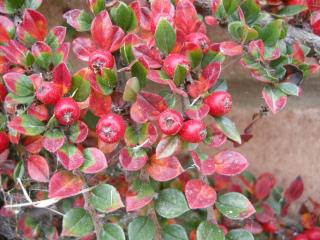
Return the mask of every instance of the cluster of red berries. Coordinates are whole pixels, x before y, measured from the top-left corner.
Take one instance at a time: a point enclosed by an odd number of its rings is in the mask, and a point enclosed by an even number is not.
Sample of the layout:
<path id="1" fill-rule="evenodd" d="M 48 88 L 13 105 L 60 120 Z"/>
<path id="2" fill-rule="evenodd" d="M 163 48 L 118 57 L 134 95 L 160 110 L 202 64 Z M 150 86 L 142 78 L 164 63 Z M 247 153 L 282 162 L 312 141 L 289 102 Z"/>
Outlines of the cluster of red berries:
<path id="1" fill-rule="evenodd" d="M 319 240 L 320 238 L 320 228 L 318 227 L 313 227 L 315 228 L 311 228 L 306 230 L 302 233 L 301 233 L 296 236 L 295 236 L 294 240 Z"/>

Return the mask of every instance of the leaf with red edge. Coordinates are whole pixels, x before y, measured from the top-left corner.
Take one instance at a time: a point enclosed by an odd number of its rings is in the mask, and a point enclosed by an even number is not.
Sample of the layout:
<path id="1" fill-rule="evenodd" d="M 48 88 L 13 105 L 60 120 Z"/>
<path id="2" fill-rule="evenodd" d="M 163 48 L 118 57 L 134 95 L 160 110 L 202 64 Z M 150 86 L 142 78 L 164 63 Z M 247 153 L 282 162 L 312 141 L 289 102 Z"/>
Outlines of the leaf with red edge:
<path id="1" fill-rule="evenodd" d="M 73 9 L 63 14 L 63 18 L 67 21 L 67 23 L 71 26 L 77 31 L 81 32 L 88 31 L 90 30 L 92 18 L 86 11 L 78 9 Z"/>
<path id="2" fill-rule="evenodd" d="M 255 216 L 257 220 L 261 223 L 267 223 L 274 219 L 275 214 L 273 209 L 270 205 L 266 203 L 262 203 L 260 207 L 257 208 L 257 211 Z"/>
<path id="3" fill-rule="evenodd" d="M 282 110 L 286 105 L 287 101 L 287 95 L 279 89 L 277 88 L 275 88 L 270 85 L 266 85 L 263 89 L 262 94 L 263 97 L 265 102 L 273 114 L 275 114 Z"/>
<path id="4" fill-rule="evenodd" d="M 219 22 L 215 17 L 211 16 L 205 16 L 205 23 L 210 26 L 216 26 L 220 23 Z"/>
<path id="5" fill-rule="evenodd" d="M 137 105 L 135 109 L 139 112 L 130 112 L 132 119 L 136 119 L 133 116 L 133 114 L 141 114 L 147 118 L 149 120 L 156 120 L 159 114 L 163 111 L 167 109 L 167 104 L 164 98 L 156 94 L 143 91 L 141 91 L 137 96 L 137 97 L 135 104 Z"/>
<path id="6" fill-rule="evenodd" d="M 23 97 L 30 96 L 34 94 L 34 89 L 32 81 L 25 75 L 20 73 L 14 72 L 10 72 L 6 74 L 3 77 L 4 82 L 7 88 L 10 92 L 15 94 L 15 95 Z"/>
<path id="7" fill-rule="evenodd" d="M 123 38 L 125 35 L 124 31 L 119 27 L 113 25 L 107 11 L 101 11 L 93 20 L 91 26 L 91 36 L 93 40 L 98 45 L 102 48 L 111 51 L 109 52 L 113 52 L 119 49 Z"/>
<path id="8" fill-rule="evenodd" d="M 81 165 L 81 170 L 82 172 L 91 174 L 100 172 L 104 170 L 108 166 L 106 158 L 102 151 L 97 148 L 91 147 L 92 148 L 87 148 L 83 150 L 84 162 L 82 166 Z"/>
<path id="9" fill-rule="evenodd" d="M 192 98 L 196 98 L 200 96 L 202 94 L 208 90 L 208 86 L 206 81 L 193 81 L 191 84 L 187 85 L 187 89 L 188 93 Z"/>
<path id="10" fill-rule="evenodd" d="M 78 58 L 83 61 L 89 61 L 89 58 L 92 52 L 93 52 L 96 50 L 96 46 L 95 45 L 91 40 L 90 38 L 79 37 L 75 39 L 72 41 L 73 51 L 77 58 Z"/>
<path id="11" fill-rule="evenodd" d="M 191 33 L 192 32 L 196 32 L 199 21 L 198 17 L 197 12 L 193 4 L 190 0 L 182 0 L 177 3 L 176 7 L 175 22 L 177 28 L 185 34 Z"/>
<path id="12" fill-rule="evenodd" d="M 304 52 L 299 43 L 298 42 L 294 42 L 292 45 L 292 56 L 294 60 L 298 63 L 303 63 L 305 60 Z"/>
<path id="13" fill-rule="evenodd" d="M 259 59 L 263 61 L 264 59 L 265 51 L 265 47 L 263 42 L 260 38 L 259 40 L 255 40 L 250 42 L 248 47 L 248 51 L 254 58 Z"/>
<path id="14" fill-rule="evenodd" d="M 255 184 L 254 189 L 256 198 L 259 200 L 266 199 L 264 198 L 268 197 L 272 190 L 275 185 L 276 181 L 276 180 L 273 174 L 269 173 L 265 173 L 261 175 L 260 175 Z"/>
<path id="15" fill-rule="evenodd" d="M 88 0 L 87 3 L 89 8 L 95 15 L 99 13 L 101 11 L 105 9 L 106 4 L 105 0 Z"/>
<path id="16" fill-rule="evenodd" d="M 208 64 L 203 70 L 200 76 L 199 80 L 205 82 L 207 87 L 207 89 L 209 89 L 216 84 L 220 75 L 222 69 L 221 68 L 221 63 L 217 62 L 211 62 L 213 63 Z"/>
<path id="17" fill-rule="evenodd" d="M 221 131 L 218 128 L 215 124 L 210 124 L 212 125 L 207 126 L 207 134 L 206 138 L 204 142 L 210 146 L 213 147 L 217 148 L 221 146 L 226 142 L 227 138 L 225 134 Z"/>
<path id="18" fill-rule="evenodd" d="M 49 31 L 45 39 L 45 42 L 54 50 L 58 48 L 64 41 L 66 34 L 66 27 L 62 26 L 55 26 Z"/>
<path id="19" fill-rule="evenodd" d="M 233 41 L 224 41 L 226 42 L 221 42 L 219 45 L 220 52 L 224 55 L 229 56 L 234 56 L 242 54 L 243 50 L 243 47 L 239 44 Z"/>
<path id="20" fill-rule="evenodd" d="M 68 143 L 65 143 L 61 148 L 57 150 L 56 154 L 58 161 L 62 164 L 65 169 L 69 170 L 73 170 L 78 168 L 83 164 L 84 160 L 83 154 L 82 153 L 79 148 L 75 146 Z"/>
<path id="21" fill-rule="evenodd" d="M 17 116 L 12 119 L 11 120 L 8 124 L 8 127 L 13 130 L 21 134 L 28 136 L 35 136 L 41 134 L 45 129 L 45 128 L 44 124 L 40 121 L 29 115 L 25 114 L 21 114 L 20 116 Z"/>
<path id="22" fill-rule="evenodd" d="M 140 126 L 139 130 L 138 141 L 141 147 L 150 147 L 157 141 L 158 137 L 158 132 L 156 126 L 151 122 L 147 122 Z"/>
<path id="23" fill-rule="evenodd" d="M 2 55 L 2 54 L 0 49 L 0 74 L 2 75 L 7 72 L 9 71 L 10 65 L 9 61 Z M 2 99 L 4 94 L 3 93 L 1 89 L 0 99 L 3 101 Z"/>
<path id="24" fill-rule="evenodd" d="M 35 103 L 31 104 L 27 111 L 27 114 L 32 116 L 39 120 L 40 121 L 47 121 L 49 117 L 49 113 L 47 108 L 46 105 L 42 104 L 38 104 Z"/>
<path id="25" fill-rule="evenodd" d="M 167 136 L 163 138 L 162 138 L 158 144 L 156 148 L 156 158 L 159 159 L 167 158 L 171 156 L 176 153 L 179 150 L 181 142 L 180 143 L 180 138 L 177 136 Z"/>
<path id="26" fill-rule="evenodd" d="M 71 87 L 71 74 L 66 64 L 65 63 L 61 63 L 55 67 L 52 73 L 53 82 L 61 86 L 63 95 L 68 92 Z"/>
<path id="27" fill-rule="evenodd" d="M 52 52 L 50 46 L 43 42 L 42 42 L 39 41 L 32 45 L 32 55 L 33 55 L 35 59 L 35 63 L 40 67 L 44 69 L 48 70 L 49 67 L 51 63 L 51 58 Z"/>
<path id="28" fill-rule="evenodd" d="M 154 195 L 154 191 L 151 184 L 148 182 L 143 182 L 139 180 L 137 180 L 133 182 L 133 183 L 130 187 L 130 188 L 126 194 L 126 211 L 135 211 L 142 208 L 150 203 L 153 199 Z"/>
<path id="29" fill-rule="evenodd" d="M 0 43 L 2 44 L 6 43 L 14 37 L 15 33 L 15 26 L 14 24 L 8 17 L 0 15 Z"/>
<path id="30" fill-rule="evenodd" d="M 248 162 L 246 158 L 241 154 L 237 152 L 230 150 L 226 150 L 217 154 L 214 158 L 215 164 L 215 168 L 217 173 L 222 175 L 231 176 L 237 175 L 243 172 L 248 166 Z"/>
<path id="31" fill-rule="evenodd" d="M 129 171 L 136 171 L 142 169 L 145 165 L 148 159 L 148 156 L 145 150 L 141 148 L 136 149 L 134 148 L 124 147 L 126 148 L 122 148 L 119 155 L 119 161 L 123 169 Z"/>
<path id="32" fill-rule="evenodd" d="M 26 9 L 24 12 L 22 22 L 18 25 L 17 30 L 17 36 L 20 42 L 30 45 L 37 41 L 43 41 L 45 38 L 48 32 L 48 24 L 46 19 L 40 12 L 30 9 Z"/>
<path id="33" fill-rule="evenodd" d="M 44 135 L 43 143 L 43 147 L 48 151 L 52 153 L 56 152 L 59 149 L 63 146 L 65 141 L 65 137 L 63 133 L 58 129 L 51 129 L 53 130 L 46 131 Z"/>
<path id="34" fill-rule="evenodd" d="M 173 156 L 166 158 L 161 159 L 157 159 L 155 155 L 151 157 L 151 161 L 149 165 L 147 167 L 147 171 L 152 178 L 157 181 L 162 182 L 168 181 L 175 178 L 180 175 L 183 171 L 183 169 L 177 157 Z"/>
<path id="35" fill-rule="evenodd" d="M 32 179 L 38 182 L 48 182 L 49 180 L 49 167 L 47 162 L 46 159 L 39 155 L 30 155 L 27 160 L 27 165 L 28 173 Z"/>
<path id="36" fill-rule="evenodd" d="M 215 165 L 214 158 L 213 158 L 208 155 L 204 153 L 198 153 L 194 151 L 191 152 L 192 159 L 195 165 L 198 170 L 202 175 L 206 176 L 214 174 L 215 170 Z"/>
<path id="37" fill-rule="evenodd" d="M 78 121 L 70 127 L 70 131 L 69 140 L 74 143 L 81 143 L 87 138 L 89 130 L 87 125 L 83 122 L 82 121 Z"/>
<path id="38" fill-rule="evenodd" d="M 133 121 L 142 124 L 140 123 L 144 123 L 148 121 L 147 114 L 146 112 L 142 111 L 142 109 L 138 103 L 136 102 L 135 102 L 131 105 L 130 110 L 130 117 Z"/>
<path id="39" fill-rule="evenodd" d="M 26 151 L 33 154 L 36 154 L 40 152 L 42 148 L 43 137 L 39 135 L 40 136 L 30 136 L 25 138 L 23 144 L 25 148 Z"/>
<path id="40" fill-rule="evenodd" d="M 193 68 L 197 67 L 200 63 L 203 57 L 203 53 L 200 45 L 195 43 L 189 42 L 185 42 L 183 43 L 183 47 L 181 50 L 181 54 L 187 56 L 191 64 L 192 69 Z"/>
<path id="41" fill-rule="evenodd" d="M 41 5 L 43 1 L 44 0 L 26 0 L 23 7 L 25 8 L 38 9 Z"/>
<path id="42" fill-rule="evenodd" d="M 217 196 L 217 195 L 214 189 L 200 180 L 198 179 L 192 179 L 187 182 L 185 186 L 185 190 L 184 190 L 188 204 L 191 210 L 192 209 L 197 209 L 206 208 L 213 205 L 216 200 Z"/>
<path id="43" fill-rule="evenodd" d="M 75 195 L 80 192 L 84 184 L 83 180 L 78 176 L 73 175 L 71 172 L 67 171 L 59 171 L 61 172 L 56 172 L 51 178 L 49 182 L 49 187 L 48 191 L 49 191 L 48 197 L 51 198 L 66 198 Z"/>
<path id="44" fill-rule="evenodd" d="M 40 226 L 39 222 L 34 219 L 31 215 L 27 214 L 21 214 L 18 219 L 17 222 L 17 227 L 25 239 L 35 239 L 39 237 L 40 231 Z"/>
<path id="45" fill-rule="evenodd" d="M 302 196 L 304 188 L 304 185 L 301 177 L 299 175 L 290 185 L 285 191 L 284 193 L 284 197 L 286 201 L 286 202 L 291 203 L 297 200 Z"/>
<path id="46" fill-rule="evenodd" d="M 55 66 L 61 63 L 65 63 L 67 62 L 70 50 L 70 44 L 69 42 L 65 42 L 60 45 L 53 54 L 52 61 L 54 65 Z"/>
<path id="47" fill-rule="evenodd" d="M 149 68 L 154 69 L 156 69 L 162 67 L 162 60 L 160 52 L 158 50 L 154 48 L 154 49 L 149 48 L 148 46 L 143 44 L 140 44 L 133 47 L 132 50 L 135 57 L 143 62 L 145 62 Z"/>
<path id="48" fill-rule="evenodd" d="M 112 100 L 110 96 L 106 96 L 92 89 L 89 102 L 90 109 L 94 115 L 98 116 L 102 116 L 110 112 L 111 107 L 112 103 Z"/>
<path id="49" fill-rule="evenodd" d="M 192 119 L 201 120 L 206 117 L 209 112 L 210 109 L 208 105 L 204 104 L 194 104 L 196 105 L 188 106 L 187 108 L 185 112 L 185 113 L 188 117 L 188 118 Z"/>
<path id="50" fill-rule="evenodd" d="M 154 26 L 156 26 L 161 17 L 167 18 L 171 23 L 173 20 L 175 10 L 173 5 L 170 0 L 155 0 L 157 1 L 152 1 L 151 4 L 150 9 L 151 7 L 151 15 L 153 18 L 153 22 Z"/>
<path id="51" fill-rule="evenodd" d="M 26 57 L 28 50 L 27 48 L 18 42 L 14 40 L 10 40 L 7 44 L 8 45 L 0 46 L 0 49 L 3 55 L 7 60 L 13 64 L 21 65 L 24 66 L 26 62 Z"/>
<path id="52" fill-rule="evenodd" d="M 144 5 L 138 1 L 134 1 L 130 3 L 130 7 L 131 7 L 139 23 L 140 28 L 147 31 L 151 31 L 153 26 L 152 16 L 151 11 L 148 7 L 142 6 L 140 5 Z"/>

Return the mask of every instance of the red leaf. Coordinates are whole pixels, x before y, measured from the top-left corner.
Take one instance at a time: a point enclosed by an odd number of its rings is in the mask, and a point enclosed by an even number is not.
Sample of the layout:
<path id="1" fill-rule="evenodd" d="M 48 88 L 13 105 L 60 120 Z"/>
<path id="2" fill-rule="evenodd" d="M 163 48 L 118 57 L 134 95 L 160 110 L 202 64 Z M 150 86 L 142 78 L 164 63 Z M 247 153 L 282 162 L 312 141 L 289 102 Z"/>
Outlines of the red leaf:
<path id="1" fill-rule="evenodd" d="M 64 42 L 57 48 L 55 53 L 54 64 L 56 65 L 60 63 L 65 63 L 67 62 L 70 50 L 70 43 L 68 42 Z"/>
<path id="2" fill-rule="evenodd" d="M 44 121 L 48 120 L 49 115 L 47 107 L 43 104 L 38 104 L 34 103 L 28 108 L 27 113 L 40 121 Z"/>
<path id="3" fill-rule="evenodd" d="M 59 45 L 63 43 L 66 35 L 66 27 L 62 26 L 56 26 L 52 28 L 49 33 L 50 34 L 56 38 L 57 42 Z"/>
<path id="4" fill-rule="evenodd" d="M 81 168 L 81 170 L 85 173 L 89 174 L 101 172 L 103 170 L 108 166 L 106 158 L 102 151 L 97 148 L 92 147 L 90 148 L 86 148 L 83 152 L 83 153 L 85 160 Z"/>
<path id="5" fill-rule="evenodd" d="M 200 105 L 191 106 L 187 107 L 185 113 L 190 119 L 201 120 L 206 117 L 209 112 L 210 108 L 209 107 L 207 104 L 202 104 L 199 106 Z"/>
<path id="6" fill-rule="evenodd" d="M 211 88 L 211 87 L 215 85 L 220 75 L 221 71 L 221 63 L 217 62 L 213 62 L 209 64 L 203 69 L 203 70 L 200 76 L 200 79 L 198 80 L 205 82 L 206 84 L 207 89 L 206 90 Z"/>
<path id="7" fill-rule="evenodd" d="M 231 176 L 237 175 L 243 172 L 248 166 L 248 162 L 246 158 L 244 156 L 237 152 L 229 150 L 226 150 L 219 153 L 214 157 L 215 163 L 215 168 L 217 173 L 222 175 Z"/>
<path id="8" fill-rule="evenodd" d="M 91 27 L 91 36 L 92 38 L 96 43 L 98 45 L 106 50 L 113 52 L 119 49 L 122 40 L 125 35 L 125 34 L 122 29 L 116 26 L 113 26 L 111 20 L 107 11 L 101 11 L 94 19 L 92 22 Z"/>
<path id="9" fill-rule="evenodd" d="M 267 203 L 263 203 L 257 210 L 256 215 L 256 219 L 261 223 L 265 223 L 270 222 L 273 218 L 274 220 L 274 211 L 272 207 L 268 204 Z"/>
<path id="10" fill-rule="evenodd" d="M 61 171 L 56 173 L 51 177 L 49 184 L 49 193 L 48 197 L 51 198 L 64 198 L 69 197 L 75 195 L 79 192 L 80 192 L 84 184 L 83 180 L 78 176 L 73 175 L 71 172 L 65 171 Z"/>
<path id="11" fill-rule="evenodd" d="M 155 156 L 153 156 L 150 163 L 147 167 L 147 170 L 149 174 L 153 179 L 157 181 L 162 182 L 168 181 L 175 178 L 180 175 L 183 171 L 183 169 L 179 161 L 176 156 L 170 156 L 172 157 L 162 159 L 158 159 L 157 160 Z"/>
<path id="12" fill-rule="evenodd" d="M 192 2 L 188 0 L 181 0 L 177 3 L 176 7 L 175 22 L 177 28 L 185 34 L 187 34 L 192 32 L 196 32 L 199 21 L 198 17 L 197 12 Z"/>
<path id="13" fill-rule="evenodd" d="M 234 56 L 242 54 L 243 50 L 242 46 L 236 43 L 237 42 L 230 41 L 226 41 L 219 44 L 219 46 L 220 51 L 223 55 L 230 56 Z"/>
<path id="14" fill-rule="evenodd" d="M 282 110 L 286 105 L 287 101 L 287 95 L 280 90 L 280 89 L 267 85 L 268 86 L 265 86 L 262 92 L 262 96 L 263 96 L 265 102 L 270 109 L 273 114 L 275 114 Z"/>
<path id="15" fill-rule="evenodd" d="M 218 20 L 214 17 L 212 16 L 205 16 L 205 23 L 210 26 L 215 26 L 219 24 Z"/>
<path id="16" fill-rule="evenodd" d="M 135 102 L 131 105 L 130 112 L 130 116 L 132 120 L 136 122 L 141 124 L 147 122 L 148 120 L 146 112 L 142 111 L 142 109 L 138 103 L 136 102 Z"/>
<path id="17" fill-rule="evenodd" d="M 69 70 L 66 64 L 65 63 L 61 63 L 55 67 L 52 73 L 53 81 L 55 83 L 61 86 L 62 92 L 63 95 L 67 93 L 71 87 L 71 75 Z"/>
<path id="18" fill-rule="evenodd" d="M 213 205 L 216 200 L 217 196 L 217 195 L 214 189 L 208 185 L 204 184 L 201 180 L 197 179 L 193 179 L 188 181 L 185 187 L 185 193 L 188 204 L 191 209 L 199 209 L 208 207 Z"/>
<path id="19" fill-rule="evenodd" d="M 15 26 L 13 22 L 8 18 L 6 16 L 2 16 L 1 14 L 0 19 L 0 43 L 3 43 L 1 44 L 8 42 L 13 36 L 15 30 Z"/>
<path id="20" fill-rule="evenodd" d="M 62 147 L 65 141 L 65 137 L 63 133 L 60 130 L 56 129 L 52 129 L 54 130 L 47 131 L 44 135 L 43 143 L 43 147 L 48 151 L 52 153 L 56 152 L 56 151 Z"/>
<path id="21" fill-rule="evenodd" d="M 264 173 L 256 181 L 254 189 L 255 189 L 255 195 L 258 200 L 261 200 L 269 196 L 276 182 L 276 180 L 274 176 L 270 173 Z"/>
<path id="22" fill-rule="evenodd" d="M 197 153 L 193 151 L 191 154 L 193 162 L 200 173 L 205 176 L 214 174 L 215 170 L 215 166 L 214 159 L 206 154 Z"/>
<path id="23" fill-rule="evenodd" d="M 102 117 L 100 116 L 102 116 L 106 114 L 110 111 L 112 103 L 112 100 L 110 96 L 106 96 L 92 89 L 89 102 L 90 108 L 90 109 L 94 115 Z"/>
<path id="24" fill-rule="evenodd" d="M 162 67 L 162 60 L 160 52 L 156 49 L 152 49 L 148 47 L 149 46 L 143 44 L 139 44 L 139 45 L 133 47 L 133 53 L 137 59 L 140 59 L 147 64 L 149 68 L 154 69 L 156 69 Z"/>
<path id="25" fill-rule="evenodd" d="M 196 98 L 208 90 L 207 82 L 205 81 L 193 81 L 191 84 L 187 85 L 187 89 L 188 93 L 192 98 Z"/>
<path id="26" fill-rule="evenodd" d="M 135 211 L 142 208 L 147 205 L 153 200 L 153 196 L 149 196 L 139 197 L 136 193 L 132 192 L 129 191 L 126 195 L 126 210 L 127 212 L 131 211 Z"/>
<path id="27" fill-rule="evenodd" d="M 22 21 L 18 26 L 17 29 L 17 34 L 19 41 L 20 41 L 27 44 L 31 44 L 35 42 L 36 41 L 43 41 L 48 32 L 48 24 L 46 18 L 40 13 L 34 10 L 30 9 L 25 9 Z"/>
<path id="28" fill-rule="evenodd" d="M 294 42 L 292 46 L 292 55 L 295 60 L 299 63 L 303 63 L 305 61 L 304 52 L 300 46 L 301 45 L 297 42 Z"/>
<path id="29" fill-rule="evenodd" d="M 39 155 L 30 155 L 27 160 L 27 164 L 28 172 L 31 178 L 36 181 L 41 182 L 48 182 L 49 180 L 49 167 L 47 162 L 46 159 Z"/>
<path id="30" fill-rule="evenodd" d="M 58 159 L 65 169 L 69 170 L 73 170 L 79 168 L 82 164 L 84 162 L 84 158 L 81 151 L 80 152 L 79 148 L 73 145 L 66 143 L 56 152 L 57 159 Z"/>
<path id="31" fill-rule="evenodd" d="M 119 160 L 121 165 L 124 170 L 131 171 L 135 171 L 139 170 L 144 167 L 148 159 L 148 156 L 146 152 L 142 149 L 126 148 L 122 148 L 119 155 Z"/>
<path id="32" fill-rule="evenodd" d="M 42 145 L 43 137 L 39 135 L 40 136 L 30 136 L 26 137 L 23 143 L 24 146 L 26 151 L 33 154 L 36 154 L 40 152 L 42 148 Z"/>
<path id="33" fill-rule="evenodd" d="M 174 7 L 171 2 L 170 0 L 156 0 L 151 2 L 151 12 L 153 20 L 153 27 L 155 27 L 162 16 L 166 18 L 171 22 L 172 22 L 174 14 Z"/>
<path id="34" fill-rule="evenodd" d="M 4 46 L 0 46 L 0 49 L 3 55 L 7 60 L 13 64 L 22 65 L 23 67 L 25 60 L 25 59 L 28 49 L 24 46 L 18 42 L 13 40 L 11 40 Z"/>
<path id="35" fill-rule="evenodd" d="M 299 175 L 290 185 L 285 191 L 284 193 L 284 197 L 287 202 L 291 203 L 295 201 L 300 198 L 303 193 L 304 187 L 304 185 L 301 177 Z"/>
<path id="36" fill-rule="evenodd" d="M 142 5 L 139 1 L 134 1 L 130 3 L 130 6 L 132 10 L 133 10 L 136 16 L 139 23 L 139 25 L 143 30 L 150 31 L 152 30 L 153 23 L 152 20 L 152 15 L 151 10 L 147 7 L 139 6 Z"/>
<path id="37" fill-rule="evenodd" d="M 73 49 L 74 54 L 75 52 L 76 57 L 83 61 L 89 61 L 89 58 L 92 52 L 96 51 L 96 47 L 89 37 L 87 38 L 79 37 L 72 41 Z"/>

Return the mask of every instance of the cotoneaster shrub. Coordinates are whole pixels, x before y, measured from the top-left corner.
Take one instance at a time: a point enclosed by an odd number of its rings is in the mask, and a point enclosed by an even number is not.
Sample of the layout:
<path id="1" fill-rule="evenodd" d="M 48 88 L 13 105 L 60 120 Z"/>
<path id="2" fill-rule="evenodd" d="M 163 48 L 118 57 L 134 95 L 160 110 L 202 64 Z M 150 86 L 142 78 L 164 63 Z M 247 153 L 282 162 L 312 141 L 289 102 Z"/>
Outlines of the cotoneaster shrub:
<path id="1" fill-rule="evenodd" d="M 268 112 L 276 113 L 283 109 L 290 95 L 299 96 L 301 92 L 300 84 L 304 78 L 318 69 L 318 65 L 306 62 L 310 49 L 298 42 L 291 44 L 286 41 L 287 23 L 291 17 L 304 11 L 305 7 L 285 8 L 267 23 L 263 19 L 266 14 L 255 0 L 236 1 L 232 0 L 214 1 L 210 3 L 211 15 L 200 16 L 191 0 L 180 0 L 172 3 L 168 0 L 134 1 L 128 4 L 116 1 L 107 3 L 103 0 L 88 0 L 88 10 L 73 9 L 63 15 L 69 25 L 82 34 L 65 43 L 66 27 L 58 26 L 49 29 L 47 19 L 37 10 L 42 0 L 1 0 L 0 5 L 0 60 L 1 85 L 0 144 L 2 207 L 0 216 L 11 217 L 15 230 L 7 230 L 7 238 L 30 239 L 92 239 L 139 240 L 232 239 L 247 240 L 257 238 L 293 237 L 304 229 L 298 228 L 287 231 L 290 226 L 279 222 L 287 213 L 290 204 L 302 195 L 303 185 L 299 177 L 283 194 L 275 185 L 274 175 L 267 173 L 256 179 L 246 171 L 248 160 L 236 150 L 226 149 L 219 152 L 215 149 L 230 141 L 237 147 L 252 138 L 251 131 L 253 124 Z M 223 60 L 229 57 L 234 58 L 250 71 L 253 78 L 265 84 L 262 93 L 265 105 L 241 135 L 232 120 L 225 115 L 232 110 L 232 99 L 225 80 L 220 77 L 222 71 L 228 69 Z M 218 43 L 210 41 L 206 28 L 226 26 L 233 40 Z M 316 223 L 310 220 L 315 216 L 306 210 L 302 216 L 303 227 L 307 229 L 301 236 L 313 240 L 310 231 L 317 232 Z M 74 69 L 68 59 L 70 49 L 87 66 L 81 69 Z M 208 145 L 213 150 L 207 154 L 198 149 L 199 145 Z M 232 176 L 240 175 L 241 185 L 233 182 Z"/>

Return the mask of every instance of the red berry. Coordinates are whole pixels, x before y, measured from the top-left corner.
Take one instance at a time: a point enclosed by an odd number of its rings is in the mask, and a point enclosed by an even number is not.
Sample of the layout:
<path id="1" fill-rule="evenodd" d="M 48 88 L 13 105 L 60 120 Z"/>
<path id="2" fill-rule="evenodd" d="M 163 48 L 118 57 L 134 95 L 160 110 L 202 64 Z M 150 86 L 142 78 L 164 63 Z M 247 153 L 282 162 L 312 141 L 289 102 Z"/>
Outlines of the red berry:
<path id="1" fill-rule="evenodd" d="M 204 103 L 208 105 L 210 108 L 210 115 L 217 117 L 222 116 L 230 112 L 232 107 L 232 99 L 230 94 L 226 92 L 222 91 L 218 91 L 212 93 L 207 97 L 204 99 Z"/>
<path id="2" fill-rule="evenodd" d="M 309 229 L 304 232 L 304 233 L 308 238 L 310 240 L 320 240 L 320 228 L 316 227 Z"/>
<path id="3" fill-rule="evenodd" d="M 180 113 L 174 110 L 166 110 L 159 115 L 158 119 L 158 123 L 161 130 L 164 134 L 169 135 L 173 135 L 177 134 L 180 130 L 182 126 L 183 122 L 183 119 Z"/>
<path id="4" fill-rule="evenodd" d="M 184 122 L 181 129 L 179 133 L 180 137 L 183 141 L 191 142 L 192 143 L 196 143 L 200 142 L 204 140 L 206 136 L 206 128 L 203 122 L 199 120 L 189 120 Z"/>
<path id="5" fill-rule="evenodd" d="M 276 221 L 275 220 L 271 220 L 271 221 L 262 224 L 263 230 L 268 233 L 273 233 L 277 232 L 278 226 Z"/>
<path id="6" fill-rule="evenodd" d="M 54 113 L 56 118 L 61 125 L 71 125 L 80 118 L 80 109 L 78 105 L 72 98 L 68 97 L 69 98 L 63 98 L 58 101 L 54 108 Z"/>
<path id="7" fill-rule="evenodd" d="M 126 127 L 123 119 L 120 115 L 111 113 L 105 115 L 99 119 L 99 120 L 96 127 L 96 131 L 99 138 L 103 141 L 107 143 L 114 143 L 119 141 L 124 135 Z"/>
<path id="8" fill-rule="evenodd" d="M 163 70 L 168 76 L 173 77 L 176 69 L 177 65 L 182 65 L 187 68 L 188 71 L 190 68 L 190 63 L 187 58 L 186 56 L 179 54 L 169 54 L 164 61 L 163 66 Z"/>
<path id="9" fill-rule="evenodd" d="M 208 48 L 210 44 L 210 39 L 206 36 L 208 35 L 199 32 L 195 32 L 186 36 L 185 41 L 187 42 L 191 42 L 196 44 L 200 47 L 205 50 L 208 49 Z"/>
<path id="10" fill-rule="evenodd" d="M 5 87 L 3 86 L 5 85 L 0 84 L 0 102 L 3 102 L 4 101 L 7 94 L 7 91 Z"/>
<path id="11" fill-rule="evenodd" d="M 61 97 L 61 90 L 60 86 L 52 82 L 43 82 L 37 90 L 36 92 L 36 96 L 38 100 L 45 104 L 56 104 L 59 100 Z"/>
<path id="12" fill-rule="evenodd" d="M 98 72 L 103 68 L 113 68 L 114 64 L 114 59 L 112 55 L 109 51 L 102 50 L 98 50 L 94 52 L 93 52 L 89 58 L 89 66 L 93 71 Z"/>
<path id="13" fill-rule="evenodd" d="M 299 235 L 295 236 L 293 240 L 308 240 L 310 239 L 306 236 L 308 235 L 302 234 L 297 234 Z"/>
<path id="14" fill-rule="evenodd" d="M 0 134 L 0 153 L 4 152 L 9 146 L 9 138 L 5 132 L 1 131 Z"/>

